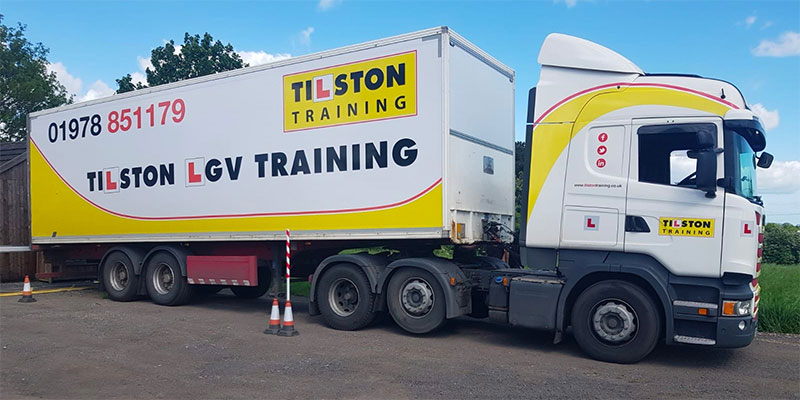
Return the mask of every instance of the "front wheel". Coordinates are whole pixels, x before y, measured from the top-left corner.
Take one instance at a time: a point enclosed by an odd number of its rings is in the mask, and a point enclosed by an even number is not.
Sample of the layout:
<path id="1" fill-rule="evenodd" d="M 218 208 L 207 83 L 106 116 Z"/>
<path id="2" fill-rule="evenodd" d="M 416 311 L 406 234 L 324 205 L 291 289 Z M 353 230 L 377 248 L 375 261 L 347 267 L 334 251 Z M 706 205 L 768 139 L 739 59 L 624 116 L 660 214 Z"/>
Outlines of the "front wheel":
<path id="1" fill-rule="evenodd" d="M 182 275 L 178 260 L 171 254 L 167 252 L 158 252 L 148 261 L 145 275 L 147 292 L 153 302 L 162 305 L 167 305 L 171 306 L 184 304 L 188 302 L 191 296 L 193 289 Z"/>
<path id="2" fill-rule="evenodd" d="M 392 317 L 399 326 L 410 333 L 423 334 L 436 330 L 446 322 L 446 308 L 444 291 L 431 273 L 420 269 L 412 268 L 403 268 L 392 276 L 387 289 L 387 301 L 389 310 Z"/>
<path id="3" fill-rule="evenodd" d="M 613 280 L 596 283 L 580 294 L 573 307 L 571 318 L 574 336 L 581 349 L 594 359 L 617 363 L 635 363 L 649 354 L 657 344 L 661 328 L 661 318 L 655 303 L 646 292 L 639 287 L 626 281 Z"/>

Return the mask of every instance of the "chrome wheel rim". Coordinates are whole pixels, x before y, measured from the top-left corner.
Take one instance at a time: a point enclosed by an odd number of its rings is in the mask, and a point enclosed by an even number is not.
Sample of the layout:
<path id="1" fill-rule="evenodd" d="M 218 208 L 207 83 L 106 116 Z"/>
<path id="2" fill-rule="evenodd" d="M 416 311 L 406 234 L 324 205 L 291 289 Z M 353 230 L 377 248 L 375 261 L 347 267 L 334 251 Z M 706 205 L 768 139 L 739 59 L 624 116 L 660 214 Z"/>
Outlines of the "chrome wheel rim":
<path id="1" fill-rule="evenodd" d="M 341 317 L 347 317 L 353 314 L 358 307 L 359 299 L 359 292 L 357 286 L 350 280 L 346 278 L 338 278 L 331 286 L 329 290 L 328 297 L 329 304 L 334 312 Z"/>
<path id="2" fill-rule="evenodd" d="M 421 318 L 430 313 L 435 303 L 434 292 L 430 284 L 424 279 L 417 277 L 407 279 L 401 286 L 401 289 L 399 294 L 401 303 L 406 314 L 413 318 Z"/>
<path id="3" fill-rule="evenodd" d="M 164 263 L 159 263 L 152 276 L 153 285 L 157 293 L 164 295 L 168 294 L 174 285 L 175 281 L 175 275 L 172 269 L 172 267 Z"/>
<path id="4" fill-rule="evenodd" d="M 638 320 L 635 310 L 628 304 L 618 299 L 607 299 L 597 303 L 594 307 L 590 317 L 590 324 L 596 337 L 605 342 L 614 345 L 619 345 L 630 341 L 636 336 Z"/>
<path id="5" fill-rule="evenodd" d="M 129 279 L 129 271 L 127 265 L 121 262 L 117 262 L 111 267 L 110 274 L 110 283 L 113 290 L 118 291 L 122 291 L 126 289 L 128 285 Z"/>

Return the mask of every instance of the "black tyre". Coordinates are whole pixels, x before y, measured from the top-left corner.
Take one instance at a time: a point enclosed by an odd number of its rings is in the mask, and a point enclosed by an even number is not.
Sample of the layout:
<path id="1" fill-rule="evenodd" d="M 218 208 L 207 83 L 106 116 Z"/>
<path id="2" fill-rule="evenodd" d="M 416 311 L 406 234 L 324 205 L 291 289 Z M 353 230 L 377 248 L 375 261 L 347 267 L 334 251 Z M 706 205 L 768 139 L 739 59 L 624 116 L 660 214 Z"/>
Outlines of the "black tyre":
<path id="1" fill-rule="evenodd" d="M 213 285 L 194 285 L 193 290 L 195 295 L 202 296 L 209 296 L 213 295 L 217 293 L 227 286 Z"/>
<path id="2" fill-rule="evenodd" d="M 230 287 L 232 291 L 238 298 L 247 299 L 254 299 L 262 297 L 269 290 L 272 279 L 269 269 L 265 268 L 258 268 L 258 286 L 232 286 Z"/>
<path id="3" fill-rule="evenodd" d="M 375 319 L 377 313 L 374 311 L 375 295 L 372 291 L 368 278 L 360 268 L 351 264 L 340 264 L 329 268 L 322 276 L 317 286 L 316 297 L 320 312 L 330 327 L 339 330 L 356 330 L 366 327 Z"/>
<path id="4" fill-rule="evenodd" d="M 656 305 L 649 295 L 641 288 L 626 281 L 613 280 L 594 284 L 581 293 L 573 306 L 571 318 L 574 336 L 580 348 L 591 357 L 598 360 L 617 363 L 635 363 L 649 354 L 657 344 L 661 330 L 661 318 Z"/>
<path id="5" fill-rule="evenodd" d="M 230 286 L 231 290 L 238 298 L 247 299 L 254 299 L 262 297 L 268 290 L 270 286 L 260 286 L 249 287 L 245 286 Z"/>
<path id="6" fill-rule="evenodd" d="M 111 300 L 124 302 L 136 299 L 140 281 L 140 277 L 134 273 L 134 268 L 133 263 L 127 255 L 119 251 L 111 252 L 105 259 L 101 271 L 103 283 L 104 287 L 108 294 Z"/>
<path id="7" fill-rule="evenodd" d="M 167 252 L 158 252 L 150 258 L 146 265 L 145 281 L 148 294 L 153 302 L 162 305 L 174 306 L 184 304 L 190 300 L 193 290 L 192 286 L 188 284 L 187 280 L 182 274 L 178 260 L 171 254 Z"/>
<path id="8" fill-rule="evenodd" d="M 387 302 L 391 316 L 400 327 L 409 332 L 417 334 L 424 334 L 440 328 L 446 321 L 446 302 L 443 290 L 433 275 L 426 271 L 414 268 L 403 268 L 392 276 L 387 289 Z"/>

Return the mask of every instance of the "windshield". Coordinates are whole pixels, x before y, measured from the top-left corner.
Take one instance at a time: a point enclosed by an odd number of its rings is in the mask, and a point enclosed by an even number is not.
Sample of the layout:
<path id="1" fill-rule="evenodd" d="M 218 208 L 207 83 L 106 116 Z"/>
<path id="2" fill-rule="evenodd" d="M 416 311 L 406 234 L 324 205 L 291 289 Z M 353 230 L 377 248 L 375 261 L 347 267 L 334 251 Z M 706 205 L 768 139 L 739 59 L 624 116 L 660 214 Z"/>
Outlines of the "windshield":
<path id="1" fill-rule="evenodd" d="M 754 151 L 742 135 L 734 133 L 734 169 L 733 184 L 735 193 L 740 195 L 754 202 L 757 194 L 756 187 L 756 159 Z"/>

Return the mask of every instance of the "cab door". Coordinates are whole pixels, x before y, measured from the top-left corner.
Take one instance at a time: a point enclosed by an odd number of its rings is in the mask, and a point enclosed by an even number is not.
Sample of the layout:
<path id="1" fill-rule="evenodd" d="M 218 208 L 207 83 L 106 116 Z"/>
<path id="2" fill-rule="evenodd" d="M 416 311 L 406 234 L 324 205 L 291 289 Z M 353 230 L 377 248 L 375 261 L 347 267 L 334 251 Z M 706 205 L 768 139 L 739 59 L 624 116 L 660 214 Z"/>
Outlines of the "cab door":
<path id="1" fill-rule="evenodd" d="M 717 147 L 723 147 L 722 118 L 714 117 L 697 118 L 667 118 L 633 119 L 631 129 L 631 150 L 626 209 L 624 244 L 625 252 L 651 255 L 675 275 L 714 277 L 719 277 L 722 241 L 725 192 L 720 186 L 710 195 L 696 188 L 692 174 L 696 171 L 697 161 L 693 157 L 693 151 L 699 150 L 697 135 L 699 131 L 712 132 L 716 138 Z M 717 177 L 721 178 L 724 173 L 724 161 L 721 152 L 717 157 Z"/>

